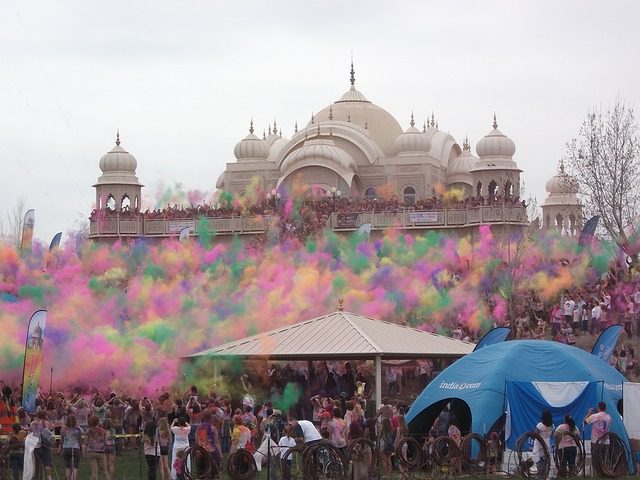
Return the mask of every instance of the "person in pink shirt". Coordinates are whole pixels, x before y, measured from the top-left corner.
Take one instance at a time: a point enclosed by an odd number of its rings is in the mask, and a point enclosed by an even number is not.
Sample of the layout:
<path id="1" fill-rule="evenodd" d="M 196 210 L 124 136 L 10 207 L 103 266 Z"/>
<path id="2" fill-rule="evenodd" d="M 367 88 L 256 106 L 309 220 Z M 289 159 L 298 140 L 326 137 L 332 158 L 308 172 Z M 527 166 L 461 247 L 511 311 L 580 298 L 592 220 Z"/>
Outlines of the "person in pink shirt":
<path id="1" fill-rule="evenodd" d="M 599 402 L 597 405 L 597 412 L 594 413 L 594 408 L 590 408 L 584 420 L 586 424 L 592 425 L 591 442 L 591 451 L 593 457 L 597 452 L 598 448 L 602 447 L 601 445 L 597 445 L 598 440 L 600 439 L 609 432 L 611 424 L 611 416 L 606 411 L 606 402 Z M 609 443 L 607 439 L 603 443 Z"/>

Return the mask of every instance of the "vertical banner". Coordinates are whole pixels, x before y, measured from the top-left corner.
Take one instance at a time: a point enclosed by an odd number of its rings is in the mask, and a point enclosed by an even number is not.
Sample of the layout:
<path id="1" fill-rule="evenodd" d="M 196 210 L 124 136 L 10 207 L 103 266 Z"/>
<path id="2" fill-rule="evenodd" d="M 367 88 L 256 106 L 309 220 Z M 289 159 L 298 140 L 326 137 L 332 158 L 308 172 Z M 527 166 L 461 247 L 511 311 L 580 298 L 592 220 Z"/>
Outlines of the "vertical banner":
<path id="1" fill-rule="evenodd" d="M 585 246 L 591 243 L 596 231 L 599 221 L 600 217 L 599 215 L 595 215 L 588 220 L 584 226 L 580 234 L 579 241 L 579 246 Z"/>
<path id="2" fill-rule="evenodd" d="M 604 329 L 596 341 L 592 349 L 592 354 L 602 359 L 608 363 L 615 348 L 619 337 L 623 329 L 622 325 L 612 325 Z"/>
<path id="3" fill-rule="evenodd" d="M 25 214 L 23 224 L 21 241 L 20 246 L 21 251 L 30 251 L 32 246 L 32 242 L 34 226 L 35 222 L 35 209 L 29 209 Z"/>
<path id="4" fill-rule="evenodd" d="M 504 342 L 508 338 L 511 333 L 511 328 L 507 327 L 496 327 L 486 333 L 481 339 L 475 347 L 473 351 L 476 351 L 487 346 L 495 344 Z"/>
<path id="5" fill-rule="evenodd" d="M 29 322 L 25 351 L 23 378 L 22 405 L 26 412 L 31 413 L 35 413 L 36 409 L 36 400 L 43 362 L 44 344 L 44 338 L 47 315 L 47 310 L 38 310 L 32 316 Z"/>
<path id="6" fill-rule="evenodd" d="M 58 232 L 52 239 L 50 243 L 49 250 L 50 251 L 51 251 L 55 248 L 59 247 L 61 241 L 62 233 L 63 232 Z"/>

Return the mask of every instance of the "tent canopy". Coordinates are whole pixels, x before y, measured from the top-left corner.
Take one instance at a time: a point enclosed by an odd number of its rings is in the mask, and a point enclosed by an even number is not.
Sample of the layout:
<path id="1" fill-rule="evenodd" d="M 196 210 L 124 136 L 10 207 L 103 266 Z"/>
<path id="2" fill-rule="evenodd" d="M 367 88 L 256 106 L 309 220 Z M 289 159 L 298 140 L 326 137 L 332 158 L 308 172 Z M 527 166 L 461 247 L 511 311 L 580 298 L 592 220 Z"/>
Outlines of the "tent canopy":
<path id="1" fill-rule="evenodd" d="M 394 323 L 374 319 L 344 311 L 337 311 L 330 314 L 283 327 L 222 345 L 189 355 L 185 358 L 239 356 L 247 358 L 258 357 L 276 360 L 372 359 L 378 356 L 385 359 L 444 358 L 458 358 L 471 352 L 476 345 L 458 340 Z"/>
<path id="2" fill-rule="evenodd" d="M 502 429 L 506 417 L 508 393 L 526 395 L 524 382 L 534 386 L 529 389 L 531 399 L 538 395 L 539 405 L 554 403 L 542 398 L 549 392 L 548 398 L 553 395 L 553 382 L 572 382 L 572 387 L 568 383 L 560 389 L 576 388 L 573 400 L 582 394 L 585 401 L 605 401 L 613 420 L 612 430 L 627 439 L 617 407 L 622 395 L 623 376 L 601 359 L 578 348 L 556 342 L 537 340 L 516 340 L 487 346 L 457 361 L 435 378 L 416 399 L 406 417 L 410 431 L 414 434 L 423 434 L 427 432 L 444 406 L 451 404 L 451 415 L 456 417 L 463 431 L 471 431 L 484 435 L 491 431 Z M 595 402 L 589 405 L 580 401 L 580 408 L 595 406 Z M 583 419 L 574 414 L 579 427 Z M 534 430 L 536 422 L 527 429 Z M 536 423 L 541 412 L 537 412 Z M 567 401 L 566 409 L 571 402 Z"/>

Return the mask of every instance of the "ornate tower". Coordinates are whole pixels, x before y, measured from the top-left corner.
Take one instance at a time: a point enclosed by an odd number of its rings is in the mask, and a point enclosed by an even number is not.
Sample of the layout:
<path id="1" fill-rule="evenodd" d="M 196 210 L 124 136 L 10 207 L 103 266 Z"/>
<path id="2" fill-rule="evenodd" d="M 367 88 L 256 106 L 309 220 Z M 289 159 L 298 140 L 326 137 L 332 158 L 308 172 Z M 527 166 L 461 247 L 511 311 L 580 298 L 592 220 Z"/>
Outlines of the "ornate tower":
<path id="1" fill-rule="evenodd" d="M 109 209 L 115 211 L 140 210 L 141 206 L 141 185 L 136 175 L 137 162 L 134 156 L 122 148 L 118 131 L 116 138 L 115 147 L 101 157 L 99 164 L 102 173 L 94 187 L 96 191 L 96 209 Z"/>
<path id="2" fill-rule="evenodd" d="M 582 205 L 577 196 L 579 189 L 578 181 L 573 177 L 566 173 L 563 160 L 561 160 L 558 169 L 558 173 L 549 180 L 546 184 L 547 197 L 542 205 L 544 224 L 544 229 L 555 229 L 566 235 L 575 236 L 579 234 L 583 224 Z"/>

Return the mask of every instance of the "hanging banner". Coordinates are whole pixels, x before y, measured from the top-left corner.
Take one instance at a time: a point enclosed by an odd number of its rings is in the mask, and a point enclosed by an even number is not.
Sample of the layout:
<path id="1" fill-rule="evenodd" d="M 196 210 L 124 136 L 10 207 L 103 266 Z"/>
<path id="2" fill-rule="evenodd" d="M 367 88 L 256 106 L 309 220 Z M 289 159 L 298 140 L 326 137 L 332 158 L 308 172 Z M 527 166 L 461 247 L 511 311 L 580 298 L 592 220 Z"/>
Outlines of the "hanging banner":
<path id="1" fill-rule="evenodd" d="M 63 232 L 58 232 L 52 239 L 49 247 L 49 251 L 51 251 L 55 248 L 59 247 L 61 241 L 62 233 Z"/>
<path id="2" fill-rule="evenodd" d="M 591 353 L 608 363 L 615 348 L 619 337 L 623 329 L 622 325 L 612 325 L 603 330 L 594 345 Z"/>
<path id="3" fill-rule="evenodd" d="M 33 233 L 35 221 L 35 209 L 29 209 L 25 214 L 22 231 L 22 235 L 21 240 L 20 247 L 22 251 L 30 251 L 32 246 Z"/>
<path id="4" fill-rule="evenodd" d="M 36 409 L 36 401 L 43 362 L 44 346 L 44 339 L 47 315 L 47 310 L 38 310 L 32 316 L 29 322 L 25 351 L 23 375 L 23 382 L 22 405 L 27 413 L 35 413 Z"/>

